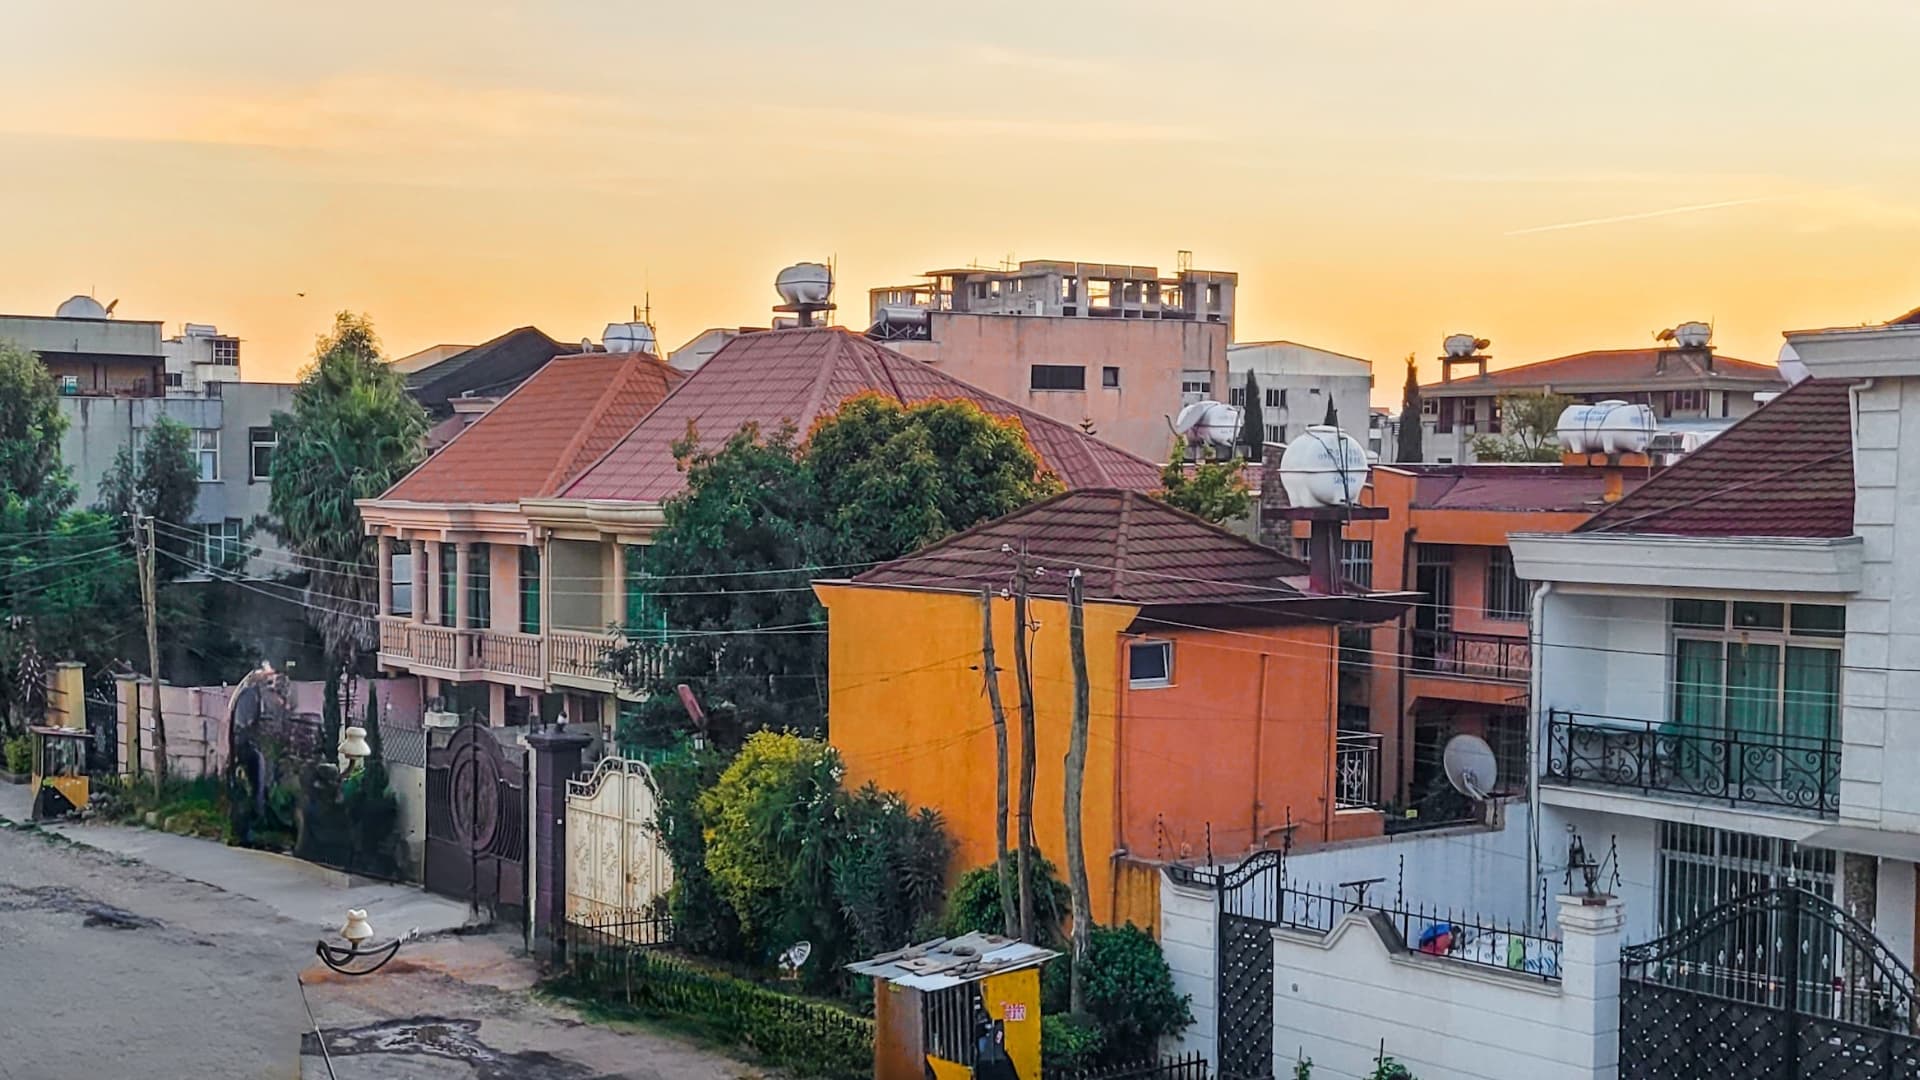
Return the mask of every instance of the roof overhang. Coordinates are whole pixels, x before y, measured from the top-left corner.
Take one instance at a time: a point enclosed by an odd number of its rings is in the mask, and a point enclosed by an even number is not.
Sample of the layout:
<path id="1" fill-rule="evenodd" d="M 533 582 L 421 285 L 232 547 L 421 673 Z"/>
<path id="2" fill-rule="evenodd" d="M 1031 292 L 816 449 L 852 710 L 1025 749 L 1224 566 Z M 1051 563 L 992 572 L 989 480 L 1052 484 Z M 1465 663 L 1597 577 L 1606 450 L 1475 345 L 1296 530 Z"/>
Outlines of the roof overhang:
<path id="1" fill-rule="evenodd" d="M 518 507 L 532 527 L 548 529 L 562 537 L 594 538 L 610 535 L 640 539 L 648 538 L 665 526 L 664 509 L 659 503 L 638 501 L 561 499 L 523 499 Z"/>
<path id="2" fill-rule="evenodd" d="M 1243 602 L 1142 605 L 1128 632 L 1145 632 L 1159 627 L 1222 629 L 1307 623 L 1378 623 L 1396 619 L 1421 597 L 1420 593 L 1406 592 L 1342 596 L 1312 595 Z"/>
<path id="3" fill-rule="evenodd" d="M 1920 326 L 1882 326 L 1786 332 L 1785 337 L 1809 372 L 1818 378 L 1862 378 L 1920 376 Z"/>
<path id="4" fill-rule="evenodd" d="M 530 536 L 529 524 L 516 503 L 432 503 L 400 500 L 362 499 L 355 502 L 367 532 L 447 539 L 452 534 L 486 534 L 523 537 Z"/>
<path id="5" fill-rule="evenodd" d="M 1583 585 L 1627 586 L 1640 588 L 1812 593 L 1852 593 L 1862 588 L 1862 538 L 1707 537 L 1598 532 L 1564 534 L 1516 533 L 1508 537 L 1516 574 L 1526 580 Z"/>

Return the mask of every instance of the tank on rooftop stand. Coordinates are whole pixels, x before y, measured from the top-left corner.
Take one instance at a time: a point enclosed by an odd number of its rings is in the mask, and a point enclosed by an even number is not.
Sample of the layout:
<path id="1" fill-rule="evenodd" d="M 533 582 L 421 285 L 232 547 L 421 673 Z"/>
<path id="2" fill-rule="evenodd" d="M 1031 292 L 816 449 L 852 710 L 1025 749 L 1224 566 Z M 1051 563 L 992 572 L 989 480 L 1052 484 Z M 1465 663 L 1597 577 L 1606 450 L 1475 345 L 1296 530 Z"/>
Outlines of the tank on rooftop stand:
<path id="1" fill-rule="evenodd" d="M 1345 522 L 1386 518 L 1387 509 L 1358 505 L 1369 473 L 1365 449 L 1356 439 L 1330 424 L 1310 426 L 1303 435 L 1287 445 L 1279 466 L 1282 485 L 1291 506 L 1267 512 L 1282 520 L 1304 520 L 1312 523 L 1308 546 L 1311 591 L 1335 596 L 1347 590 L 1339 572 L 1342 534 Z"/>

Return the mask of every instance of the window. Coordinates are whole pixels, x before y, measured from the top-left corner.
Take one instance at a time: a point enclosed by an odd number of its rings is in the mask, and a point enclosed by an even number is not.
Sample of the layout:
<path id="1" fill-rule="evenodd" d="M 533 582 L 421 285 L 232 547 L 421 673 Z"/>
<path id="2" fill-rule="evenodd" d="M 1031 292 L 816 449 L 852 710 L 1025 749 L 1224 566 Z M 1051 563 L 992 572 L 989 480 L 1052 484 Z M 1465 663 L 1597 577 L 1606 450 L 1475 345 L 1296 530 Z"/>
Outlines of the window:
<path id="1" fill-rule="evenodd" d="M 1246 403 L 1245 386 L 1230 387 L 1228 404 L 1237 407 L 1244 407 Z"/>
<path id="2" fill-rule="evenodd" d="M 1212 393 L 1211 371 L 1198 369 L 1182 371 L 1182 394 L 1196 394 L 1206 398 Z"/>
<path id="3" fill-rule="evenodd" d="M 1485 429 L 1487 433 L 1496 434 L 1502 433 L 1502 412 L 1500 400 L 1496 399 L 1488 399 L 1486 411 L 1487 417 Z"/>
<path id="4" fill-rule="evenodd" d="M 411 617 L 413 613 L 414 556 L 410 545 L 405 541 L 396 541 L 396 546 L 392 551 L 390 563 L 390 579 L 392 583 L 392 614 Z"/>
<path id="5" fill-rule="evenodd" d="M 1113 282 L 1106 280 L 1089 280 L 1087 284 L 1087 305 L 1089 309 L 1111 310 L 1112 302 L 1112 288 Z"/>
<path id="6" fill-rule="evenodd" d="M 1510 550 L 1506 548 L 1489 549 L 1485 580 L 1483 613 L 1487 619 L 1515 621 L 1527 620 L 1530 613 L 1530 584 L 1516 575 Z"/>
<path id="7" fill-rule="evenodd" d="M 1837 882 L 1837 856 L 1834 850 L 1800 846 L 1787 840 L 1665 820 L 1659 825 L 1658 922 L 1655 934 L 1665 935 L 1689 926 L 1724 902 L 1793 882 L 1819 896 L 1833 896 Z M 1784 925 L 1785 912 L 1761 912 L 1745 939 L 1761 947 L 1732 950 L 1733 970 L 1715 973 L 1713 992 L 1742 997 L 1753 994 L 1754 987 L 1782 974 L 1767 962 L 1772 952 L 1763 945 L 1777 936 L 1793 937 L 1794 931 Z M 1808 1012 L 1832 1007 L 1832 978 L 1811 973 L 1832 970 L 1831 942 L 1817 934 L 1811 952 L 1804 952 L 1802 961 L 1809 976 L 1799 996 Z"/>
<path id="8" fill-rule="evenodd" d="M 490 608 L 491 590 L 491 566 L 490 545 L 486 543 L 472 543 L 470 547 L 467 580 L 468 628 L 486 629 L 491 626 Z"/>
<path id="9" fill-rule="evenodd" d="M 184 384 L 184 377 L 182 373 L 178 372 L 167 372 L 165 375 L 165 384 L 167 388 L 172 389 L 182 388 Z"/>
<path id="10" fill-rule="evenodd" d="M 1354 540 L 1346 539 L 1341 542 L 1341 574 L 1345 579 L 1365 588 L 1371 588 L 1373 579 L 1373 545 L 1371 540 Z"/>
<path id="11" fill-rule="evenodd" d="M 1455 418 L 1456 399 L 1448 398 L 1439 399 L 1436 415 L 1435 429 L 1436 433 L 1452 433 L 1454 429 Z"/>
<path id="12" fill-rule="evenodd" d="M 664 611 L 657 595 L 658 585 L 646 565 L 647 547 L 642 545 L 630 545 L 623 548 L 624 616 L 624 629 L 627 637 L 635 639 L 648 638 L 658 641 L 664 639 L 666 628 Z"/>
<path id="13" fill-rule="evenodd" d="M 239 340 L 231 338 L 213 338 L 212 343 L 212 362 L 217 365 L 237 366 L 239 362 Z"/>
<path id="14" fill-rule="evenodd" d="M 1271 443 L 1285 443 L 1285 429 L 1283 425 L 1273 424 L 1267 424 L 1265 441 Z"/>
<path id="15" fill-rule="evenodd" d="M 1030 390 L 1050 390 L 1083 391 L 1085 387 L 1085 367 L 1078 365 L 1060 365 L 1036 364 L 1030 368 Z"/>
<path id="16" fill-rule="evenodd" d="M 1666 396 L 1664 415 L 1670 416 L 1679 413 L 1696 413 L 1704 411 L 1703 391 L 1699 389 L 1667 391 Z"/>
<path id="17" fill-rule="evenodd" d="M 1118 388 L 1120 384 L 1120 368 L 1116 366 L 1102 366 L 1102 386 L 1108 388 Z"/>
<path id="18" fill-rule="evenodd" d="M 1464 427 L 1477 427 L 1479 399 L 1471 398 L 1466 398 L 1460 400 L 1461 413 L 1460 422 Z"/>
<path id="19" fill-rule="evenodd" d="M 272 427 L 249 427 L 250 456 L 249 469 L 249 482 L 264 482 L 270 480 L 272 455 L 277 446 L 277 435 Z"/>
<path id="20" fill-rule="evenodd" d="M 197 529 L 201 534 L 201 551 L 197 553 L 203 565 L 212 570 L 229 569 L 246 555 L 243 545 L 244 524 L 239 518 L 228 518 L 220 522 L 198 525 Z"/>
<path id="21" fill-rule="evenodd" d="M 194 451 L 199 482 L 215 482 L 220 479 L 219 458 L 220 430 L 216 429 L 197 429 L 194 433 Z"/>
<path id="22" fill-rule="evenodd" d="M 60 376 L 59 383 L 60 394 L 70 396 L 78 395 L 80 391 L 79 379 L 77 375 L 66 374 Z"/>
<path id="23" fill-rule="evenodd" d="M 520 632 L 524 634 L 536 635 L 541 632 L 541 554 L 538 548 L 524 546 L 519 548 L 519 566 Z"/>
<path id="24" fill-rule="evenodd" d="M 457 577 L 456 545 L 441 542 L 438 546 L 439 558 L 438 577 L 440 610 L 438 622 L 443 626 L 453 626 L 455 620 Z"/>
<path id="25" fill-rule="evenodd" d="M 1266 407 L 1273 408 L 1287 408 L 1287 391 L 1283 388 L 1267 388 L 1264 394 Z"/>
<path id="26" fill-rule="evenodd" d="M 1134 688 L 1154 688 L 1171 686 L 1172 643 L 1167 641 L 1143 641 L 1129 644 L 1129 685 Z"/>
<path id="27" fill-rule="evenodd" d="M 1422 400 L 1421 405 L 1421 414 L 1424 416 L 1438 416 L 1440 398 L 1427 398 Z"/>

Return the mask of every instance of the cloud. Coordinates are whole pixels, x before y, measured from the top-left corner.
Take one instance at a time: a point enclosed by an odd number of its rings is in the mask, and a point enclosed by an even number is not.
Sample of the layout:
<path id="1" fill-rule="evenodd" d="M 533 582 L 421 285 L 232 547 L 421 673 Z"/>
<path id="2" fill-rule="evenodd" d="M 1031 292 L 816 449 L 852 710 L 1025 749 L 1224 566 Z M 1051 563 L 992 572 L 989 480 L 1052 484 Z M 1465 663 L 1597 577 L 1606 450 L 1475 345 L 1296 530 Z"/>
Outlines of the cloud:
<path id="1" fill-rule="evenodd" d="M 1642 212 L 1537 226 L 1508 231 L 1504 235 L 1509 237 L 1592 227 L 1703 212 L 1780 200 L 1780 196 L 1767 196 L 1674 207 Z"/>
<path id="2" fill-rule="evenodd" d="M 1095 58 L 983 44 L 971 44 L 958 49 L 958 59 L 965 65 L 1026 71 L 1050 76 L 1101 77 L 1115 74 L 1118 69 L 1112 63 Z"/>

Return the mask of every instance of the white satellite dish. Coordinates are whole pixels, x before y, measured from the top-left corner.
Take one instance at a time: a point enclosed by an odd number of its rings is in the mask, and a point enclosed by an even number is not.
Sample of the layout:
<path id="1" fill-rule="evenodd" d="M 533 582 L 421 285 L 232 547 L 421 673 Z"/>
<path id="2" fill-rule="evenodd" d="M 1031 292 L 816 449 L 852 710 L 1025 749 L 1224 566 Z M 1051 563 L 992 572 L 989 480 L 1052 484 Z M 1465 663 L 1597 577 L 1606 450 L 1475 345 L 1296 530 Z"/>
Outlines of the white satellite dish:
<path id="1" fill-rule="evenodd" d="M 797 971 L 810 957 L 812 947 L 810 942 L 804 940 L 796 943 L 784 950 L 779 958 L 779 964 L 785 971 Z"/>
<path id="2" fill-rule="evenodd" d="M 1780 374 L 1790 387 L 1796 385 L 1810 377 L 1810 372 L 1790 342 L 1783 343 L 1778 355 L 1777 366 Z"/>
<path id="3" fill-rule="evenodd" d="M 1485 740 L 1470 734 L 1461 734 L 1450 738 L 1443 751 L 1443 767 L 1450 784 L 1459 792 L 1477 800 L 1485 800 L 1498 783 L 1498 765 L 1494 753 Z"/>

